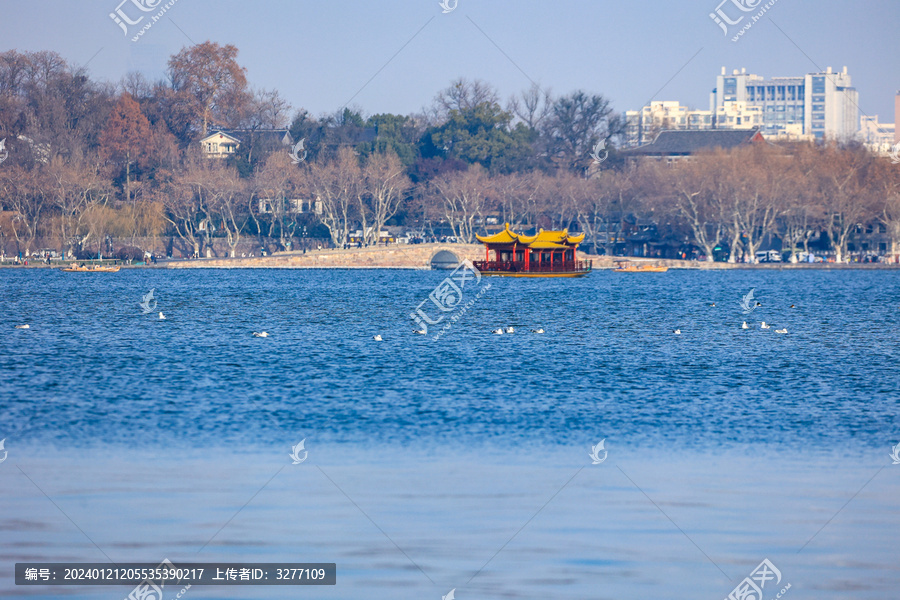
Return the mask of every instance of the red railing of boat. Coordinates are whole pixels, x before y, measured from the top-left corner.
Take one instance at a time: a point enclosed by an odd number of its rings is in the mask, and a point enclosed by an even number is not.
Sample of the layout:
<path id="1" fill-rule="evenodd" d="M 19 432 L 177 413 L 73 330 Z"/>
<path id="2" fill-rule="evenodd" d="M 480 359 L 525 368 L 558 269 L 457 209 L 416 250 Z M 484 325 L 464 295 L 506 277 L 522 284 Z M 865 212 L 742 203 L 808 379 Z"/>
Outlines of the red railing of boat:
<path id="1" fill-rule="evenodd" d="M 474 261 L 473 264 L 480 272 L 516 272 L 539 273 L 571 273 L 588 272 L 592 270 L 592 260 L 585 261 L 548 262 L 533 262 L 529 264 L 527 269 L 525 261 Z"/>

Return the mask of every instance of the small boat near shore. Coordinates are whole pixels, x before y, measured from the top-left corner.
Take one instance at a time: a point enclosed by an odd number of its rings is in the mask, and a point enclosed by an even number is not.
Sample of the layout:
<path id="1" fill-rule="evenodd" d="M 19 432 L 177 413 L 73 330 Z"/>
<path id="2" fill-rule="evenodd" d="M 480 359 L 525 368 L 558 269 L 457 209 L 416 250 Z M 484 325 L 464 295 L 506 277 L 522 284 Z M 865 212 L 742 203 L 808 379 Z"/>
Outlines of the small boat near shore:
<path id="1" fill-rule="evenodd" d="M 643 272 L 665 272 L 669 269 L 667 266 L 646 264 L 640 265 L 636 265 L 627 261 L 617 261 L 618 265 L 613 271 L 616 272 L 630 273 Z"/>
<path id="2" fill-rule="evenodd" d="M 118 272 L 121 267 L 119 266 L 84 265 L 65 267 L 59 269 L 64 272 L 101 272 L 105 273 L 110 272 Z"/>

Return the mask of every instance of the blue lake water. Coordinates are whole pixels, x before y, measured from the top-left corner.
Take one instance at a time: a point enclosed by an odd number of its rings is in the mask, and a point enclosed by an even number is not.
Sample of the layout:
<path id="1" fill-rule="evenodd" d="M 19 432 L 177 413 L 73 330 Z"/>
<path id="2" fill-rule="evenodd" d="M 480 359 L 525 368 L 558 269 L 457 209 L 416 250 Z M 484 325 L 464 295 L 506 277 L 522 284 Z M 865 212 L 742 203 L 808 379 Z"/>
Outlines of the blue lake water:
<path id="1" fill-rule="evenodd" d="M 15 561 L 172 562 L 336 562 L 338 584 L 329 588 L 192 587 L 183 598 L 439 598 L 455 588 L 455 598 L 723 598 L 766 557 L 778 567 L 784 580 L 763 590 L 767 600 L 791 583 L 784 597 L 893 599 L 900 584 L 896 540 L 900 530 L 900 469 L 888 455 L 900 439 L 898 340 L 900 273 L 888 271 L 673 271 L 663 274 L 596 273 L 574 280 L 483 279 L 464 288 L 464 301 L 476 300 L 441 337 L 414 335 L 410 314 L 448 274 L 443 271 L 133 270 L 103 275 L 0 269 L 0 434 L 9 458 L 0 464 L 0 597 L 125 598 L 126 587 L 15 587 L 12 576 Z M 143 314 L 138 302 L 152 287 L 166 320 Z M 751 288 L 762 306 L 745 315 L 739 302 Z M 288 453 L 302 439 L 309 459 L 294 466 Z M 595 466 L 587 454 L 603 439 L 608 457 Z M 515 334 L 491 335 L 492 328 L 515 327 Z"/>

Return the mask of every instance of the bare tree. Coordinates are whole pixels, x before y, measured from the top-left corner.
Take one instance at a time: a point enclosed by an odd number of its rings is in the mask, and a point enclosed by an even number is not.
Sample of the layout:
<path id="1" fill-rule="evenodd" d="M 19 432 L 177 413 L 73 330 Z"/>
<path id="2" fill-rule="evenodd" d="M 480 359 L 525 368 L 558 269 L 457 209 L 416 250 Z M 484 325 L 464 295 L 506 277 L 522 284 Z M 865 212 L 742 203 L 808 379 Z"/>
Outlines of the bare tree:
<path id="1" fill-rule="evenodd" d="M 541 88 L 537 83 L 533 83 L 530 87 L 516 95 L 511 97 L 507 105 L 507 111 L 513 114 L 525 124 L 529 129 L 538 130 L 545 119 L 552 112 L 553 100 L 550 88 Z"/>
<path id="2" fill-rule="evenodd" d="M 483 222 L 483 211 L 486 198 L 489 193 L 489 179 L 483 168 L 478 165 L 473 165 L 466 171 L 458 171 L 435 178 L 431 183 L 433 192 L 442 204 L 444 218 L 454 231 L 459 239 L 466 243 L 472 243 L 474 239 L 475 223 L 479 220 Z"/>
<path id="3" fill-rule="evenodd" d="M 448 114 L 453 110 L 460 111 L 473 109 L 477 106 L 484 103 L 495 104 L 499 103 L 499 94 L 493 86 L 479 79 L 470 80 L 465 78 L 459 78 L 451 82 L 450 86 L 439 92 L 435 98 L 430 113 L 431 120 L 441 122 L 446 120 Z"/>
<path id="4" fill-rule="evenodd" d="M 580 173 L 589 163 L 589 155 L 593 147 L 600 141 L 607 141 L 624 131 L 624 123 L 619 115 L 614 112 L 608 99 L 600 95 L 590 95 L 580 90 L 568 95 L 558 98 L 554 101 L 549 115 L 542 122 L 542 134 L 552 160 L 562 167 Z"/>
<path id="5" fill-rule="evenodd" d="M 528 173 L 513 173 L 506 175 L 497 175 L 491 180 L 492 191 L 490 195 L 491 200 L 495 202 L 503 217 L 504 221 L 510 224 L 511 228 L 516 230 L 521 229 L 524 224 L 536 222 L 538 213 L 542 210 L 547 187 L 551 180 L 538 171 Z"/>
<path id="6" fill-rule="evenodd" d="M 208 237 L 207 219 L 208 213 L 204 201 L 203 186 L 212 162 L 201 156 L 193 155 L 187 160 L 182 168 L 174 177 L 171 186 L 163 191 L 167 216 L 177 235 L 192 248 L 192 256 L 200 257 L 205 231 Z"/>
<path id="7" fill-rule="evenodd" d="M 357 191 L 361 183 L 361 172 L 357 156 L 350 148 L 342 148 L 335 160 L 324 163 L 307 163 L 302 168 L 302 184 L 306 194 L 321 206 L 321 222 L 328 228 L 333 243 L 337 248 L 346 243 L 349 237 L 350 222 L 354 215 Z"/>
<path id="8" fill-rule="evenodd" d="M 842 150 L 833 145 L 819 150 L 819 168 L 815 175 L 815 189 L 820 195 L 825 213 L 825 230 L 830 238 L 836 262 L 842 262 L 847 254 L 848 243 L 850 236 L 860 225 L 873 218 L 876 213 L 866 184 L 868 172 L 872 167 L 874 158 L 862 149 Z"/>
<path id="9" fill-rule="evenodd" d="M 690 161 L 675 165 L 670 173 L 660 172 L 667 167 L 657 165 L 656 175 L 668 179 L 674 193 L 674 204 L 677 210 L 690 228 L 696 243 L 703 248 L 707 261 L 712 262 L 714 258 L 714 250 L 722 241 L 725 225 L 722 218 L 721 205 L 713 199 L 715 174 L 708 165 L 698 161 Z"/>
<path id="10" fill-rule="evenodd" d="M 614 252 L 616 240 L 625 233 L 623 229 L 625 219 L 632 210 L 636 192 L 635 171 L 621 171 L 607 170 L 600 172 L 594 177 L 577 186 L 578 194 L 574 199 L 577 211 L 579 223 L 586 236 L 593 244 L 596 250 L 602 233 L 606 254 L 611 256 Z"/>
<path id="11" fill-rule="evenodd" d="M 249 218 L 246 208 L 246 184 L 239 176 L 235 168 L 215 160 L 201 185 L 205 188 L 206 204 L 210 218 L 215 217 L 215 221 L 207 225 L 219 224 L 219 229 L 224 231 L 231 258 L 236 257 L 236 249 L 240 242 L 242 233 Z"/>
<path id="12" fill-rule="evenodd" d="M 84 217 L 90 213 L 90 209 L 97 204 L 106 205 L 110 198 L 111 192 L 108 181 L 100 177 L 95 165 L 91 165 L 84 161 L 64 161 L 58 157 L 53 159 L 47 169 L 47 176 L 49 180 L 47 191 L 53 202 L 57 211 L 58 231 L 61 243 L 65 245 L 71 250 L 76 248 L 81 251 L 92 236 L 100 233 L 93 228 L 85 226 Z"/>
<path id="13" fill-rule="evenodd" d="M 0 190 L 2 194 L 0 201 L 5 208 L 15 214 L 11 219 L 12 232 L 19 252 L 24 251 L 25 256 L 29 255 L 40 228 L 45 207 L 45 195 L 43 189 L 47 180 L 36 171 L 29 171 L 17 165 L 13 165 L 0 170 Z"/>
<path id="14" fill-rule="evenodd" d="M 374 235 L 378 236 L 386 221 L 396 214 L 401 202 L 411 185 L 409 179 L 406 175 L 404 166 L 394 152 L 372 154 L 369 158 L 363 173 L 366 191 L 370 199 L 373 222 Z"/>
<path id="15" fill-rule="evenodd" d="M 900 262 L 900 173 L 895 167 L 884 162 L 879 162 L 874 180 L 876 193 L 883 197 L 882 211 L 878 219 L 886 226 L 891 242 L 890 261 L 894 263 Z"/>
<path id="16" fill-rule="evenodd" d="M 261 209 L 269 224 L 268 237 L 272 238 L 277 235 L 282 249 L 289 249 L 292 245 L 292 239 L 297 228 L 297 215 L 298 207 L 294 204 L 301 194 L 300 182 L 302 177 L 286 152 L 275 152 L 270 155 L 261 169 L 254 174 L 253 185 L 255 194 L 261 201 L 260 208 L 266 208 L 264 213 Z"/>

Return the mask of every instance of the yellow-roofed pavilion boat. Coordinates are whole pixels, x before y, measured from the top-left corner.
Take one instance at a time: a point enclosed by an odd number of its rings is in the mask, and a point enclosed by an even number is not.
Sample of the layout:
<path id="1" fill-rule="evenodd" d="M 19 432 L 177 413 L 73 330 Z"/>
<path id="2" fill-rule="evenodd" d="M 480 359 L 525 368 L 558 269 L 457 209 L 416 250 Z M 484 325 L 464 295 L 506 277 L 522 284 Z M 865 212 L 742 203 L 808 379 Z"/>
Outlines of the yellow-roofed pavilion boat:
<path id="1" fill-rule="evenodd" d="M 475 236 L 486 246 L 486 256 L 484 261 L 474 261 L 475 267 L 483 274 L 493 276 L 528 277 L 577 277 L 587 275 L 592 269 L 592 261 L 577 260 L 576 249 L 584 239 L 584 234 L 571 236 L 567 230 L 557 231 L 546 231 L 542 230 L 531 236 L 512 232 L 507 222 L 503 231 L 487 236 Z"/>

